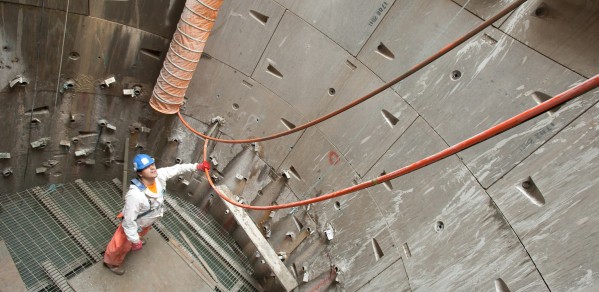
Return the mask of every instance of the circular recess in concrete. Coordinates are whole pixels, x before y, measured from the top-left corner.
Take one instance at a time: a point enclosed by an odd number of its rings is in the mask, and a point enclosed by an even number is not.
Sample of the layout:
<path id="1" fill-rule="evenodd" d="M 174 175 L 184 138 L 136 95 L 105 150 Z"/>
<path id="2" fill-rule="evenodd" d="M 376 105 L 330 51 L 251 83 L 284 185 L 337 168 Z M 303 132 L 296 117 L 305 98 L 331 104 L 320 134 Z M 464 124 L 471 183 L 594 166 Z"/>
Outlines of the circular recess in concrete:
<path id="1" fill-rule="evenodd" d="M 335 209 L 340 210 L 341 206 L 340 202 L 338 201 L 337 201 L 334 203 Z"/>
<path id="2" fill-rule="evenodd" d="M 233 103 L 232 107 L 234 110 L 238 110 L 239 109 L 239 105 L 237 103 Z"/>
<path id="3" fill-rule="evenodd" d="M 462 74 L 459 70 L 455 70 L 453 71 L 452 71 L 451 75 L 451 79 L 455 81 L 459 80 L 461 78 Z"/>
<path id="4" fill-rule="evenodd" d="M 8 50 L 9 52 L 9 47 L 8 46 L 4 46 L 2 47 L 3 51 L 7 52 Z"/>
<path id="5" fill-rule="evenodd" d="M 78 60 L 80 58 L 80 54 L 77 52 L 74 51 L 69 53 L 69 58 L 72 60 Z"/>
<path id="6" fill-rule="evenodd" d="M 334 96 L 336 92 L 337 91 L 333 88 L 329 88 L 328 93 L 330 96 Z"/>
<path id="7" fill-rule="evenodd" d="M 437 221 L 435 224 L 435 230 L 436 232 L 440 232 L 443 231 L 444 227 L 444 223 L 441 221 Z"/>

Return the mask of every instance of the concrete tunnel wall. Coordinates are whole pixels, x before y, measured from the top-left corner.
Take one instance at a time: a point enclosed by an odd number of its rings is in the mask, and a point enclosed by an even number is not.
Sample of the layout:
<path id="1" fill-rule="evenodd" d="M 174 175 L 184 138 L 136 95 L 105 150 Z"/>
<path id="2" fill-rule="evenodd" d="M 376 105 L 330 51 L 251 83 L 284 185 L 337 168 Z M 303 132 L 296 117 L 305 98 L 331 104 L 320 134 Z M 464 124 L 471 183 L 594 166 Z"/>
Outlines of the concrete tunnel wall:
<path id="1" fill-rule="evenodd" d="M 427 168 L 358 193 L 303 208 L 273 212 L 249 212 L 277 252 L 286 251 L 286 263 L 305 286 L 326 283 L 331 267 L 337 269 L 336 282 L 328 289 L 365 290 L 490 290 L 503 285 L 512 290 L 592 290 L 598 286 L 597 221 L 599 173 L 598 108 L 599 90 L 594 90 L 559 108 Z M 561 92 L 599 72 L 599 3 L 595 1 L 530 1 L 508 16 L 406 80 L 353 109 L 315 127 L 280 139 L 249 145 L 214 144 L 210 152 L 219 180 L 245 201 L 257 204 L 281 203 L 318 196 L 391 171 L 452 145 L 536 104 L 536 100 Z M 188 132 L 175 117 L 153 113 L 147 103 L 184 1 L 157 2 L 69 1 L 68 14 L 65 2 L 0 1 L 2 53 L 0 70 L 2 117 L 8 123 L 0 143 L 1 194 L 39 185 L 85 179 L 110 179 L 122 176 L 124 150 L 154 153 L 161 165 L 197 161 L 201 154 L 201 141 Z M 508 1 L 339 1 L 225 1 L 181 111 L 195 129 L 206 131 L 212 119 L 220 115 L 226 121 L 218 130 L 221 137 L 239 138 L 254 137 L 282 131 L 334 110 L 392 79 L 506 6 Z M 211 196 L 206 180 L 195 174 L 171 182 L 170 188 L 211 212 L 235 237 L 254 262 L 257 278 L 267 287 L 278 287 L 222 204 Z M 7 85 L 20 73 L 29 84 L 12 88 Z M 138 96 L 124 96 L 122 90 L 140 86 Z M 333 230 L 333 240 L 327 240 L 324 231 Z M 280 175 L 286 170 L 292 174 L 288 180 Z M 101 86 L 111 76 L 117 82 Z M 532 192 L 522 188 L 522 184 L 532 185 Z"/>

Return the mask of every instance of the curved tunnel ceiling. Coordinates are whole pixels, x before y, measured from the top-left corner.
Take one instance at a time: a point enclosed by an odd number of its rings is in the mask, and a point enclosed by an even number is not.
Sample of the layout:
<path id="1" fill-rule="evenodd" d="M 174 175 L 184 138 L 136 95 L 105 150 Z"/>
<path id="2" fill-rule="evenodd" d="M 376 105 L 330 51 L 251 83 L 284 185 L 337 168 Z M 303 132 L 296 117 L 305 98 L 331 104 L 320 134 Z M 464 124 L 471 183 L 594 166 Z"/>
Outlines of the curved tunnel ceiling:
<path id="1" fill-rule="evenodd" d="M 489 290 L 505 286 L 511 290 L 592 290 L 598 286 L 597 227 L 599 160 L 597 126 L 599 122 L 599 90 L 594 90 L 562 106 L 431 166 L 392 181 L 331 201 L 274 213 L 248 212 L 265 231 L 274 250 L 289 251 L 285 263 L 306 287 L 322 282 L 349 290 Z M 599 73 L 599 1 L 528 1 L 514 12 L 412 76 L 353 109 L 305 131 L 274 140 L 247 145 L 212 144 L 209 155 L 216 169 L 215 176 L 239 197 L 254 204 L 284 203 L 317 196 L 387 173 L 457 143 Z M 2 116 L 7 125 L 0 141 L 0 193 L 14 192 L 33 186 L 73 181 L 78 178 L 104 180 L 122 176 L 125 150 L 154 153 L 161 165 L 200 160 L 202 141 L 188 132 L 174 116 L 160 115 L 146 105 L 185 1 L 68 1 L 28 1 L 0 1 L 2 55 L 0 61 Z M 256 137 L 286 130 L 341 107 L 399 75 L 508 5 L 511 1 L 309 1 L 255 0 L 224 2 L 181 111 L 192 126 L 205 133 L 214 120 L 224 121 L 217 131 L 221 137 L 237 138 Z M 233 219 L 207 195 L 211 193 L 204 178 L 195 176 L 171 182 L 171 188 L 201 207 L 209 209 L 224 226 Z M 278 285 L 267 278 L 268 272 L 256 269 L 266 287 Z M 28 84 L 8 86 L 20 74 Z M 331 266 L 336 268 L 336 279 L 328 279 Z"/>

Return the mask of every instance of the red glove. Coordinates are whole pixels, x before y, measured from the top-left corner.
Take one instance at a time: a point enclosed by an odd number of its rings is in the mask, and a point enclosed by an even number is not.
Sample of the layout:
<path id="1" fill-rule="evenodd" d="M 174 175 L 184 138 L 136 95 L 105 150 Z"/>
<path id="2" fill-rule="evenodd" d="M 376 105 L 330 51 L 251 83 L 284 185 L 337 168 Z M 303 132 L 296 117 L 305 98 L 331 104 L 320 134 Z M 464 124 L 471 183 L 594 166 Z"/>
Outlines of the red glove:
<path id="1" fill-rule="evenodd" d="M 130 250 L 134 251 L 137 251 L 142 249 L 143 245 L 142 241 L 140 240 L 136 243 L 132 243 L 132 249 Z"/>
<path id="2" fill-rule="evenodd" d="M 207 161 L 203 161 L 202 163 L 198 163 L 196 169 L 199 171 L 203 172 L 211 167 L 210 163 Z"/>

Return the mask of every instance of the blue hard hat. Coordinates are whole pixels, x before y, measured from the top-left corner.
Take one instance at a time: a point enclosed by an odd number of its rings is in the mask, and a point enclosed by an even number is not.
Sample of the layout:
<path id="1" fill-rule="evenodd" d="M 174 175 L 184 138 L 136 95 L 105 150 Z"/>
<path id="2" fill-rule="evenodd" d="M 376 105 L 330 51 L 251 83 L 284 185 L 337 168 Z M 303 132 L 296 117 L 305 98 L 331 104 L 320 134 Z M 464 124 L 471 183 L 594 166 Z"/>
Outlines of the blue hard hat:
<path id="1" fill-rule="evenodd" d="M 134 157 L 133 162 L 133 169 L 138 172 L 141 171 L 146 168 L 155 163 L 155 159 L 150 156 L 146 154 L 138 154 Z"/>

